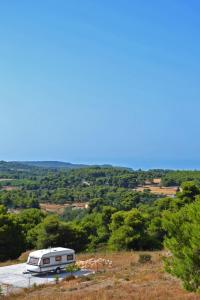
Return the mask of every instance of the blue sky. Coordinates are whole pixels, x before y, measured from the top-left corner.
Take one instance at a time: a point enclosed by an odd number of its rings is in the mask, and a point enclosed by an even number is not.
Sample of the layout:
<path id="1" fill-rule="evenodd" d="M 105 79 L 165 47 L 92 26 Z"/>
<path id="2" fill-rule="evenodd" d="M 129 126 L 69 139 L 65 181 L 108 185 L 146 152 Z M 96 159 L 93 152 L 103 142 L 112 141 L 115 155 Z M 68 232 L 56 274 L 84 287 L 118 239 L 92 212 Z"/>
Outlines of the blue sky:
<path id="1" fill-rule="evenodd" d="M 200 119 L 200 87 L 199 83 L 200 67 L 200 40 L 199 35 L 200 21 L 199 17 L 200 3 L 194 0 L 150 0 L 114 0 L 92 0 L 76 1 L 61 0 L 5 1 L 0 2 L 0 160 L 61 160 L 81 163 L 111 163 L 117 165 L 126 165 L 135 168 L 200 168 L 200 141 L 199 137 Z"/>

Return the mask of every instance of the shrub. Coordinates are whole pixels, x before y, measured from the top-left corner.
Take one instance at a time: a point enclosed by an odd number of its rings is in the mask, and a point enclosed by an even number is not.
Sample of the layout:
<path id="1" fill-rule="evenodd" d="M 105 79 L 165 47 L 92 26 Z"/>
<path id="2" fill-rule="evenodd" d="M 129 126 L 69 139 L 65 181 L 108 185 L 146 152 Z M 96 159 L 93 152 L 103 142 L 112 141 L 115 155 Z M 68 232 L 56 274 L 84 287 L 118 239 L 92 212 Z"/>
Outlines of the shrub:
<path id="1" fill-rule="evenodd" d="M 144 263 L 151 262 L 151 255 L 149 254 L 140 254 L 139 257 L 139 261 L 138 259 L 139 263 Z"/>
<path id="2" fill-rule="evenodd" d="M 55 276 L 54 274 L 55 283 L 58 284 L 59 280 L 59 275 L 57 273 Z"/>
<path id="3" fill-rule="evenodd" d="M 68 265 L 67 265 L 65 269 L 66 271 L 66 272 L 70 273 L 71 276 L 73 276 L 73 273 L 80 270 L 80 267 L 78 265 L 74 264 L 70 264 Z"/>

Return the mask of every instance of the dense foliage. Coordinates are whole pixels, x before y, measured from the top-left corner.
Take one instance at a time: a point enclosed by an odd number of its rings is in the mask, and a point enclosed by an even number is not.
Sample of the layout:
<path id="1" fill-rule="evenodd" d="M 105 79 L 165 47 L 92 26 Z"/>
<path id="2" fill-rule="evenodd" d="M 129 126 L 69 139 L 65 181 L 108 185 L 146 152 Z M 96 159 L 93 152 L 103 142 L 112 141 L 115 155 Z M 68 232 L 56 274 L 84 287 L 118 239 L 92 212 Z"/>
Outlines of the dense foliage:
<path id="1" fill-rule="evenodd" d="M 190 181 L 194 181 L 197 185 L 200 185 L 200 171 L 174 171 L 170 172 L 167 172 L 162 178 L 162 184 L 165 186 L 179 186 L 184 182 Z"/>
<path id="2" fill-rule="evenodd" d="M 128 199 L 134 198 L 134 200 L 129 200 L 129 202 L 144 202 L 156 198 L 148 194 L 141 195 L 137 193 L 133 193 L 132 189 L 145 182 L 145 180 L 152 180 L 156 177 L 160 177 L 167 172 L 162 170 L 137 171 L 121 168 L 105 167 L 95 167 L 66 170 L 57 170 L 45 169 L 27 166 L 22 169 L 23 165 L 18 165 L 18 163 L 11 163 L 12 169 L 9 163 L 0 162 L 0 190 L 2 186 L 0 194 L 0 203 L 9 208 L 33 208 L 38 207 L 38 202 L 56 203 L 60 204 L 76 202 L 88 202 L 92 200 L 102 202 L 100 205 L 113 205 L 117 207 L 124 206 L 121 200 L 126 198 L 127 209 L 130 209 L 134 206 L 130 203 L 128 204 Z M 7 188 L 5 191 L 5 185 Z"/>
<path id="3" fill-rule="evenodd" d="M 200 289 L 200 275 L 199 277 L 200 269 L 200 234 L 199 236 L 200 228 L 200 191 L 196 189 L 196 191 L 193 195 L 193 201 L 191 201 L 191 195 L 189 203 L 178 211 L 172 214 L 166 213 L 163 219 L 163 225 L 167 233 L 167 237 L 165 241 L 165 246 L 169 249 L 172 254 L 169 258 L 165 260 L 166 269 L 172 274 L 180 278 L 183 282 L 185 288 L 189 290 L 196 291 Z"/>
<path id="4" fill-rule="evenodd" d="M 0 261 L 17 258 L 21 253 L 21 252 L 25 250 L 25 237 L 22 231 L 22 229 L 15 215 L 9 214 L 6 210 L 4 206 L 0 206 Z"/>
<path id="5" fill-rule="evenodd" d="M 148 198 L 148 193 L 136 193 L 128 191 L 120 196 L 121 201 L 116 201 L 116 205 L 110 205 L 98 198 L 92 199 L 87 210 L 76 210 L 76 212 L 68 208 L 61 218 L 53 214 L 48 215 L 35 208 L 23 210 L 17 214 L 8 213 L 4 206 L 1 206 L 0 215 L 1 224 L 0 229 L 1 238 L 0 259 L 3 260 L 16 257 L 24 250 L 35 248 L 41 248 L 58 245 L 62 246 L 71 247 L 79 251 L 85 250 L 89 251 L 101 248 L 101 247 L 113 250 L 132 249 L 136 250 L 159 249 L 163 247 L 163 240 L 168 228 L 162 226 L 163 220 L 163 215 L 166 221 L 166 212 L 176 212 L 189 203 L 193 203 L 200 193 L 198 188 L 192 183 L 183 184 L 183 191 L 178 193 L 176 198 L 151 199 L 151 201 L 143 201 L 144 196 Z M 17 242 L 17 250 L 9 252 L 5 245 L 10 245 L 10 250 L 14 247 Z M 13 233 L 15 238 L 11 239 Z M 3 226 L 6 222 L 7 226 Z"/>
<path id="6" fill-rule="evenodd" d="M 200 281 L 199 277 L 200 269 L 200 240 L 199 236 L 200 226 L 200 171 L 175 171 L 171 172 L 162 170 L 136 171 L 120 168 L 115 168 L 107 166 L 65 170 L 39 168 L 35 166 L 25 166 L 21 164 L 0 162 L 0 210 L 0 261 L 17 258 L 24 250 L 59 246 L 70 247 L 78 251 L 95 251 L 99 249 L 122 250 L 147 250 L 162 249 L 164 245 L 172 253 L 165 261 L 166 269 L 172 274 L 180 278 L 188 290 L 200 290 Z M 167 186 L 176 185 L 182 185 L 174 198 L 160 196 L 150 193 L 147 189 L 143 192 L 138 192 L 133 189 L 147 181 L 153 182 L 153 178 L 162 178 L 162 184 Z M 62 215 L 44 213 L 40 209 L 40 203 L 69 204 L 76 202 L 88 202 L 88 209 L 76 209 L 72 207 L 66 207 Z M 5 186 L 12 189 L 5 190 Z"/>
<path id="7" fill-rule="evenodd" d="M 1 191 L 0 194 L 0 203 L 8 208 L 39 208 L 39 203 L 37 198 L 35 194 L 31 192 L 25 191 L 17 190 L 15 191 Z"/>
<path id="8" fill-rule="evenodd" d="M 19 186 L 27 190 L 28 189 L 34 190 L 43 189 L 54 190 L 58 188 L 78 187 L 95 185 L 98 186 L 113 186 L 118 187 L 131 188 L 143 183 L 148 179 L 151 180 L 154 178 L 160 178 L 165 175 L 168 171 L 158 169 L 146 171 L 139 170 L 135 171 L 127 168 L 118 168 L 110 166 L 98 166 L 75 168 L 70 169 L 68 168 L 52 169 L 52 167 L 46 168 L 38 167 L 44 164 L 40 163 L 27 163 L 29 164 L 14 162 L 8 162 L 0 161 L 0 178 L 10 179 L 16 179 L 8 183 L 12 186 Z"/>

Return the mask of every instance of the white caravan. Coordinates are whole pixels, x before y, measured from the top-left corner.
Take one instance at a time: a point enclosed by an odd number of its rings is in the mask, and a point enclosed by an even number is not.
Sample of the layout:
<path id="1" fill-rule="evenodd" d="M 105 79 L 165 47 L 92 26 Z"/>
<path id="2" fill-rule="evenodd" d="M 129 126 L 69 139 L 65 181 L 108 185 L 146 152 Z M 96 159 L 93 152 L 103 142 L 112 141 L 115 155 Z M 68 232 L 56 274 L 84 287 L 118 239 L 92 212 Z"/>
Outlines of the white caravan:
<path id="1" fill-rule="evenodd" d="M 36 273 L 44 273 L 52 271 L 57 272 L 55 273 L 59 274 L 63 268 L 64 270 L 65 268 L 68 264 L 75 263 L 75 251 L 72 249 L 57 247 L 58 248 L 53 248 L 38 250 L 30 253 L 26 264 L 26 268 L 27 272 Z"/>

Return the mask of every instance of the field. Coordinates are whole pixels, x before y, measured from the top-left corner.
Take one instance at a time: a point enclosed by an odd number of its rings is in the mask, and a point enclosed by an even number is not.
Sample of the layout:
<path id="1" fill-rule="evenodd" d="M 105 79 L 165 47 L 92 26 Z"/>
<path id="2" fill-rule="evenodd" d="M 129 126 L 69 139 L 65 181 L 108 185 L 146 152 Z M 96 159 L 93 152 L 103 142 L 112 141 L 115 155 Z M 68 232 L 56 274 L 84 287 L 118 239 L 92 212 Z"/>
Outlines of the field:
<path id="1" fill-rule="evenodd" d="M 174 197 L 179 187 L 178 186 L 164 187 L 161 184 L 161 179 L 159 178 L 155 178 L 151 181 L 147 180 L 144 185 L 136 187 L 134 190 L 136 191 L 143 192 L 144 190 L 148 190 L 152 193 L 159 195 L 169 196 L 170 197 Z"/>
<path id="2" fill-rule="evenodd" d="M 19 188 L 14 186 L 8 185 L 7 184 L 9 182 L 11 182 L 16 180 L 17 179 L 2 178 L 0 178 L 0 182 L 1 184 L 5 184 L 6 185 L 1 186 L 1 190 L 9 191 L 16 190 Z"/>
<path id="3" fill-rule="evenodd" d="M 164 252 L 149 252 L 152 258 L 150 262 L 142 263 L 138 261 L 140 252 L 118 252 L 116 253 L 110 253 L 88 254 L 78 255 L 77 260 L 86 260 L 92 257 L 98 259 L 99 257 L 107 259 L 112 261 L 112 266 L 99 266 L 95 275 L 91 275 L 87 277 L 78 278 L 66 281 L 65 280 L 57 284 L 50 284 L 23 290 L 20 294 L 12 295 L 5 297 L 5 300 L 66 300 L 79 300 L 105 300 L 109 299 L 144 300 L 151 300 L 158 299 L 163 300 L 168 299 L 173 300 L 200 299 L 199 295 L 185 291 L 178 280 L 173 278 L 168 274 L 164 272 L 162 264 L 162 256 L 165 255 Z"/>
<path id="4" fill-rule="evenodd" d="M 20 187 L 8 186 L 3 186 L 2 185 L 1 190 L 9 191 L 18 190 L 19 188 Z"/>
<path id="5" fill-rule="evenodd" d="M 71 207 L 75 209 L 83 209 L 87 207 L 87 203 L 74 202 L 73 204 L 68 204 L 70 203 L 64 204 L 60 204 L 44 203 L 40 203 L 40 206 L 43 211 L 54 213 L 61 214 L 63 213 L 65 208 L 67 207 Z"/>
<path id="6" fill-rule="evenodd" d="M 40 203 L 40 206 L 41 210 L 48 212 L 60 214 L 62 214 L 65 208 L 70 206 L 67 204 L 56 204 L 44 203 Z"/>
<path id="7" fill-rule="evenodd" d="M 178 187 L 162 187 L 155 185 L 143 185 L 145 186 L 138 187 L 135 189 L 134 190 L 142 192 L 145 190 L 150 190 L 150 192 L 155 194 L 169 196 L 174 196 L 176 194 Z"/>

